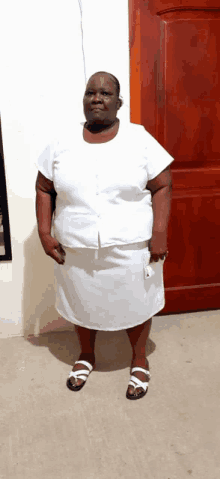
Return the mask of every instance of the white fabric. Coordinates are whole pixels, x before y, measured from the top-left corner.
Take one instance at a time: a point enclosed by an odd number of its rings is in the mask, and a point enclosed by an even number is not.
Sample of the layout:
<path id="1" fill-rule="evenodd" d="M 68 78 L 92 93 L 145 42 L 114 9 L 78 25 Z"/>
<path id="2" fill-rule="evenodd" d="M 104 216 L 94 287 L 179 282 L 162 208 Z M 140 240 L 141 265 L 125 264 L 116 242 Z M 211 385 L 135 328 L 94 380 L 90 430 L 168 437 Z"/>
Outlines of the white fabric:
<path id="1" fill-rule="evenodd" d="M 163 261 L 150 264 L 155 274 L 151 277 L 145 277 L 145 263 L 149 264 L 150 254 L 147 241 L 134 244 L 99 248 L 96 255 L 94 249 L 84 248 L 64 248 L 66 253 L 65 264 L 61 265 L 54 263 L 56 299 L 55 307 L 61 316 L 74 324 L 90 329 L 109 331 L 115 331 L 129 328 L 141 324 L 159 312 L 165 306 L 163 278 Z"/>
<path id="2" fill-rule="evenodd" d="M 52 181 L 57 193 L 54 226 L 54 233 L 59 242 L 65 246 L 75 248 L 98 248 L 98 232 L 100 236 L 100 243 L 101 247 L 134 243 L 150 239 L 152 234 L 153 215 L 150 191 L 146 189 L 147 183 L 167 167 L 173 160 L 166 150 L 141 126 L 124 121 L 120 123 L 118 134 L 113 140 L 100 144 L 90 144 L 83 140 L 83 123 L 75 125 L 71 134 L 66 133 L 47 147 L 40 156 L 36 165 L 43 175 Z"/>

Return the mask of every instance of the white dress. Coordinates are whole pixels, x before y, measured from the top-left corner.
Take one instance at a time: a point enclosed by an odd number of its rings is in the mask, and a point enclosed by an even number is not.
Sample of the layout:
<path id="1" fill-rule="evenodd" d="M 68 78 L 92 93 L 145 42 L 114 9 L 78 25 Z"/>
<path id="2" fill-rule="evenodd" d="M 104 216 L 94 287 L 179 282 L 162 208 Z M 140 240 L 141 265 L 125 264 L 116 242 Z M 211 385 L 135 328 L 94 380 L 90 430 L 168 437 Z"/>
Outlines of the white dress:
<path id="1" fill-rule="evenodd" d="M 54 235 L 66 250 L 65 265 L 54 263 L 56 298 L 56 309 L 61 316 L 71 322 L 86 328 L 107 331 L 114 331 L 133 327 L 144 322 L 161 310 L 164 306 L 163 261 L 153 263 L 148 268 L 150 255 L 148 245 L 152 232 L 153 216 L 150 190 L 146 189 L 147 182 L 155 177 L 174 160 L 151 135 L 145 131 L 143 126 L 120 121 L 119 131 L 113 140 L 100 144 L 89 144 L 83 140 L 83 124 L 69 136 L 66 132 L 62 139 L 48 146 L 39 157 L 37 165 L 42 174 L 53 182 L 57 193 L 54 227 Z"/>
<path id="2" fill-rule="evenodd" d="M 164 308 L 165 304 L 163 278 L 163 261 L 152 263 L 148 273 L 146 267 L 149 263 L 150 254 L 148 248 L 148 241 L 128 245 L 114 246 L 99 249 L 83 248 L 74 249 L 65 247 L 66 255 L 65 264 L 61 266 L 55 263 L 56 309 L 61 316 L 74 324 L 90 329 L 109 331 L 115 331 L 129 328 L 141 324 Z"/>
<path id="3" fill-rule="evenodd" d="M 78 163 L 71 175 L 71 169 L 58 169 L 69 158 L 62 154 L 62 148 L 52 157 L 50 145 L 42 154 L 36 165 L 42 174 L 53 181 L 58 190 L 55 224 L 55 235 L 66 251 L 65 265 L 54 264 L 56 299 L 56 309 L 62 317 L 75 324 L 90 329 L 114 331 L 133 327 L 144 322 L 161 310 L 164 306 L 163 261 L 153 264 L 148 268 L 150 255 L 148 247 L 152 225 L 150 194 L 144 189 L 148 180 L 160 173 L 174 159 L 146 132 L 146 142 L 151 151 L 148 159 L 143 157 L 135 170 L 135 153 L 129 157 L 128 147 L 125 154 L 125 141 L 118 145 L 120 128 L 115 140 L 99 145 L 81 145 L 87 152 L 83 161 L 92 160 L 85 167 L 82 161 Z M 76 13 L 74 20 L 76 24 L 76 36 L 75 45 L 79 54 L 78 70 L 79 74 L 75 76 L 74 101 L 65 102 L 73 106 L 71 113 L 75 119 L 83 120 L 81 103 L 86 82 L 93 73 L 104 70 L 116 76 L 121 84 L 121 93 L 124 103 L 118 114 L 122 126 L 130 120 L 128 6 L 127 0 L 111 0 L 111 9 L 105 0 L 75 0 L 74 6 Z M 97 152 L 97 159 L 89 154 L 88 150 Z M 73 155 L 69 164 L 73 165 L 77 155 Z M 115 162 L 112 171 L 109 165 L 114 157 Z M 82 63 L 84 63 L 84 83 L 82 79 Z M 139 125 L 133 125 L 133 129 L 141 128 Z M 66 210 L 61 210 L 66 200 Z M 111 152 L 117 142 L 117 150 Z M 82 56 L 80 56 L 80 45 L 82 45 Z M 142 206 L 137 202 L 142 198 Z M 65 129 L 70 123 L 67 119 Z M 131 136 L 127 130 L 127 139 Z M 63 151 L 69 149 L 64 145 Z M 79 182 L 73 185 L 74 179 Z M 99 152 L 104 151 L 103 157 Z M 61 182 L 65 188 L 63 192 Z"/>

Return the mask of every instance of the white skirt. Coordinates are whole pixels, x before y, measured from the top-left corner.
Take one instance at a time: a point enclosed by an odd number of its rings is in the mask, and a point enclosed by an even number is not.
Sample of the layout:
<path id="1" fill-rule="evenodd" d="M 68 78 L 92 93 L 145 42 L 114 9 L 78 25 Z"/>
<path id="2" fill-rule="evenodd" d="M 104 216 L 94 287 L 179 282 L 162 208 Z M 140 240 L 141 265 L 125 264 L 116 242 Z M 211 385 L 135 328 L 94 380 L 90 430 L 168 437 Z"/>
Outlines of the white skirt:
<path id="1" fill-rule="evenodd" d="M 163 261 L 149 264 L 150 254 L 147 241 L 125 245 L 116 245 L 97 249 L 83 248 L 74 249 L 63 246 L 66 252 L 65 265 L 59 265 L 55 262 L 55 270 L 56 309 L 61 316 L 72 323 L 90 329 L 106 331 L 115 331 L 130 328 L 141 324 L 163 309 L 165 304 L 163 277 Z"/>

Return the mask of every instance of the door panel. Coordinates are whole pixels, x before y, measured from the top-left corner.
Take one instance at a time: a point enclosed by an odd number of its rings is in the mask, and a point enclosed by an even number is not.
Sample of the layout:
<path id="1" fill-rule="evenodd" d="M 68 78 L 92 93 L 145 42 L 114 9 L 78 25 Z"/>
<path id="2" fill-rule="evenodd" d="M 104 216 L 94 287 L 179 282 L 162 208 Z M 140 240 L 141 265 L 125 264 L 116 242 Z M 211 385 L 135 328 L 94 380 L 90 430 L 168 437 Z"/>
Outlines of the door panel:
<path id="1" fill-rule="evenodd" d="M 173 185 L 173 197 L 168 236 L 170 254 L 165 262 L 164 273 L 166 296 L 166 305 L 162 313 L 191 311 L 220 308 L 220 247 L 219 243 L 220 219 L 220 85 L 220 9 L 215 1 L 194 0 L 188 5 L 188 1 L 167 1 L 163 0 L 144 2 L 137 0 L 132 0 L 130 7 L 131 121 L 142 124 L 166 149 L 176 159 L 172 165 Z"/>
<path id="2" fill-rule="evenodd" d="M 188 13 L 177 12 L 170 14 L 165 14 L 160 17 L 161 21 L 165 23 L 165 65 L 164 78 L 165 104 L 164 127 L 160 139 L 173 154 L 177 162 L 183 165 L 185 161 L 197 162 L 203 160 L 208 168 L 208 160 L 219 160 L 220 156 L 219 128 L 220 112 L 220 84 L 219 80 L 220 68 L 220 13 L 202 12 L 190 12 L 190 18 Z"/>
<path id="3" fill-rule="evenodd" d="M 173 10 L 183 10 L 187 9 L 192 11 L 193 10 L 208 10 L 219 9 L 219 0 L 170 0 L 172 1 L 166 0 L 151 0 L 147 1 L 139 2 L 145 5 L 142 6 L 145 8 L 147 7 L 150 13 L 153 15 Z"/>

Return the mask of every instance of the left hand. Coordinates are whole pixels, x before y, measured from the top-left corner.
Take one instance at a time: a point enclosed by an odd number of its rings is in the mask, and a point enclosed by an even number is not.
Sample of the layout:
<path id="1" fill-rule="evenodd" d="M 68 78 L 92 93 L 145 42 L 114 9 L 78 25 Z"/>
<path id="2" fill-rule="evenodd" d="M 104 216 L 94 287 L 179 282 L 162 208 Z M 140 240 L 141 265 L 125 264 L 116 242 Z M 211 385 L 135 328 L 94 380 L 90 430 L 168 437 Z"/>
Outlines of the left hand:
<path id="1" fill-rule="evenodd" d="M 150 263 L 153 262 L 157 262 L 161 259 L 165 259 L 168 253 L 167 242 L 167 237 L 165 234 L 161 233 L 156 233 L 158 234 L 153 234 L 152 237 L 149 242 L 149 248 L 151 255 L 150 259 Z"/>

